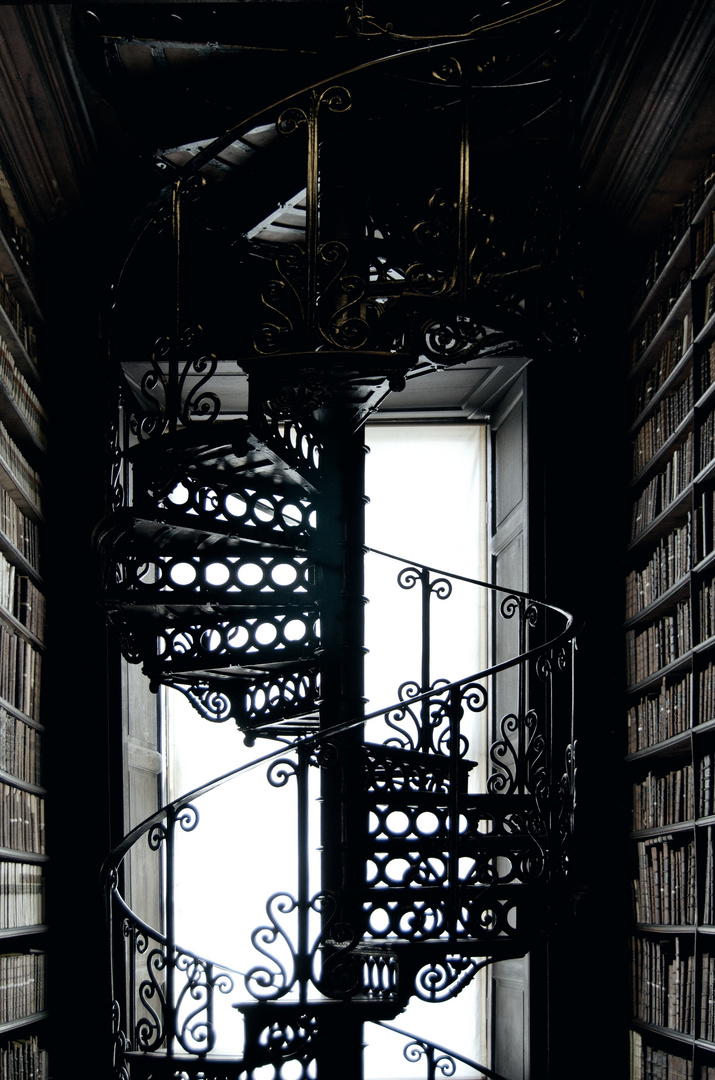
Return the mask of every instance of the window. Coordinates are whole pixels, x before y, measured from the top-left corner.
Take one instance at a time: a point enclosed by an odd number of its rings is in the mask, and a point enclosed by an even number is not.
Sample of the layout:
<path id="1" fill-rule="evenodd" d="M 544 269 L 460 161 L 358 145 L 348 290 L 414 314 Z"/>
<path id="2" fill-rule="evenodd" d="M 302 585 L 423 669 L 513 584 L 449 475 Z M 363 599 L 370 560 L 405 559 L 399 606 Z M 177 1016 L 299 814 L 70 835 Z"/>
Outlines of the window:
<path id="1" fill-rule="evenodd" d="M 180 838 L 177 850 L 177 939 L 183 946 L 239 972 L 216 1020 L 219 1030 L 218 1053 L 239 1052 L 241 1020 L 231 1003 L 249 999 L 240 977 L 262 961 L 250 938 L 255 928 L 266 925 L 266 900 L 275 893 L 295 894 L 296 858 L 295 800 L 289 784 L 267 790 L 265 766 L 234 780 L 199 800 L 200 827 Z M 478 424 L 398 424 L 373 422 L 367 428 L 366 490 L 370 499 L 366 512 L 366 536 L 368 547 L 482 581 L 486 575 L 486 427 Z M 400 684 L 421 678 L 420 589 L 400 589 L 395 578 L 405 565 L 370 550 L 366 557 L 366 687 L 368 712 L 397 700 Z M 200 718 L 181 695 L 167 690 L 167 798 L 172 798 L 265 753 L 265 746 L 247 750 L 233 724 L 210 724 Z M 486 667 L 486 602 L 479 588 L 454 580 L 450 598 L 431 602 L 433 640 L 429 678 L 457 679 Z M 472 1059 L 486 1061 L 485 980 L 481 974 L 458 997 L 440 1007 L 413 1000 L 394 1025 L 451 1048 Z M 402 1054 L 407 1040 L 370 1024 L 365 1026 L 365 1073 L 367 1080 L 388 1080 L 417 1075 Z M 319 889 L 317 812 L 310 840 L 312 891 Z M 484 763 L 485 725 L 470 737 L 470 757 Z M 455 1077 L 472 1076 L 474 1071 L 458 1065 Z M 470 782 L 476 785 L 483 781 L 475 769 Z M 313 779 L 313 796 L 318 797 L 318 778 Z M 290 913 L 286 913 L 285 928 L 289 933 Z"/>

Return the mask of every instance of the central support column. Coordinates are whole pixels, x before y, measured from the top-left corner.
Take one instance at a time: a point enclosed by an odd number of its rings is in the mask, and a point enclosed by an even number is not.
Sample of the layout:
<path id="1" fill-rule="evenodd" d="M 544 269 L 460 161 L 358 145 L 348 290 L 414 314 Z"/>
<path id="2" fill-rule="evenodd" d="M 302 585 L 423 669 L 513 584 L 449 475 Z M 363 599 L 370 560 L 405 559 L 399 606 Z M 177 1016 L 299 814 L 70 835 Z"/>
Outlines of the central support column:
<path id="1" fill-rule="evenodd" d="M 353 410 L 334 408 L 325 427 L 324 471 L 319 516 L 319 584 L 322 644 L 320 725 L 322 731 L 364 716 L 364 445 L 362 429 L 354 432 Z M 345 995 L 345 1005 L 336 1000 L 337 1023 L 326 1022 L 320 1034 L 318 1060 L 320 1080 L 362 1080 L 362 1023 L 346 1000 L 360 987 L 360 963 L 350 945 L 363 937 L 364 848 L 367 832 L 367 818 L 363 795 L 362 723 L 352 729 L 334 739 L 327 748 L 321 783 L 322 889 L 337 899 L 337 909 L 327 935 L 330 942 L 325 954 L 326 976 L 331 995 Z"/>

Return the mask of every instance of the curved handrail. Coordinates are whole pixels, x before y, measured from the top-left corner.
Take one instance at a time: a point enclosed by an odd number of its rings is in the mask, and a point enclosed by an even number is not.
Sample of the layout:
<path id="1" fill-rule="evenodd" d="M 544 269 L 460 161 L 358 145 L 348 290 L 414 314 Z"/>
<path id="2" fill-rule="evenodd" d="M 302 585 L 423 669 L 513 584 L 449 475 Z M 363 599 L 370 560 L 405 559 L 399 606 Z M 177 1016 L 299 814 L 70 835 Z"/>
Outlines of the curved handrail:
<path id="1" fill-rule="evenodd" d="M 416 1044 L 449 1057 L 475 1070 L 479 1071 L 490 1080 L 508 1080 L 505 1076 L 480 1063 L 474 1061 L 453 1050 L 392 1025 L 382 1021 L 367 1021 L 374 1025 L 402 1036 L 411 1040 L 412 1044 Z M 406 1057 L 407 1046 L 402 1054 Z"/>
<path id="2" fill-rule="evenodd" d="M 102 879 L 111 869 L 117 869 L 128 850 L 146 833 L 170 814 L 175 813 L 202 796 L 218 788 L 240 774 L 249 772 L 282 755 L 296 751 L 300 747 L 313 748 L 372 720 L 404 707 L 405 701 L 400 699 L 390 705 L 381 707 L 358 718 L 300 737 L 289 743 L 283 743 L 277 748 L 209 781 L 165 804 L 132 829 L 111 851 L 102 863 L 101 872 Z M 566 626 L 558 635 L 516 656 L 489 666 L 470 675 L 410 697 L 410 705 L 431 699 L 438 693 L 443 694 L 499 673 L 513 666 L 533 659 L 547 651 L 556 649 L 573 639 L 577 632 L 575 617 L 565 610 L 547 602 L 533 599 L 526 593 L 440 570 L 374 549 L 367 549 L 401 562 L 503 593 L 529 601 L 565 618 Z"/>
<path id="3" fill-rule="evenodd" d="M 391 52 L 385 55 L 367 60 L 346 69 L 334 72 L 322 79 L 304 86 L 248 115 L 208 141 L 201 150 L 180 168 L 179 183 L 195 179 L 200 170 L 229 145 L 257 126 L 262 119 L 270 116 L 306 94 L 328 86 L 336 80 L 350 77 L 384 64 L 435 53 L 440 50 L 466 46 L 478 40 L 478 34 L 489 31 L 501 25 L 515 20 L 513 15 L 495 23 L 473 29 L 475 34 L 465 38 L 459 37 Z M 143 214 L 135 220 L 135 235 L 116 278 L 114 288 L 118 288 L 135 251 L 147 231 L 156 220 L 156 215 L 171 196 L 172 185 L 166 184 L 160 188 L 147 205 Z M 566 0 L 546 0 L 529 11 L 520 13 L 520 17 L 530 17 L 561 6 Z"/>

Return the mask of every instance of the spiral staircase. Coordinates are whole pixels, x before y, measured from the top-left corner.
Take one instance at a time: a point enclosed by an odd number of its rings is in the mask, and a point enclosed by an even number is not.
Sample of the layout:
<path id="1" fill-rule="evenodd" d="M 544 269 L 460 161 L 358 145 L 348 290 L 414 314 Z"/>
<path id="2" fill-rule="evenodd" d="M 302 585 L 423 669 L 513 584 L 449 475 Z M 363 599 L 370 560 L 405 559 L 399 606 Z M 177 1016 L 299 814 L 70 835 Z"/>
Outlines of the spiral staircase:
<path id="1" fill-rule="evenodd" d="M 260 738 L 278 740 L 278 748 L 260 759 L 270 785 L 295 784 L 299 871 L 297 896 L 284 892 L 267 899 L 268 924 L 253 933 L 258 963 L 242 976 L 175 941 L 172 914 L 174 833 L 197 827 L 200 799 L 227 777 L 177 799 L 133 831 L 105 864 L 115 953 L 122 956 L 115 989 L 117 1069 L 128 1076 L 281 1077 L 289 1060 L 306 1077 L 359 1069 L 363 1024 L 395 1020 L 413 996 L 439 1003 L 459 993 L 486 962 L 523 955 L 549 928 L 553 890 L 564 877 L 574 776 L 571 754 L 571 619 L 563 612 L 507 590 L 474 582 L 496 599 L 495 619 L 517 621 L 520 650 L 515 657 L 453 683 L 403 684 L 394 703 L 366 716 L 355 691 L 363 659 L 350 622 L 363 602 L 359 566 L 364 548 L 344 533 L 337 551 L 327 548 L 321 536 L 322 513 L 335 517 L 331 471 L 357 443 L 351 428 L 266 423 L 258 434 L 242 421 L 211 426 L 212 441 L 200 439 L 158 459 L 153 445 L 138 447 L 133 464 L 134 504 L 111 515 L 98 532 L 106 603 L 128 658 L 141 661 L 152 683 L 176 687 L 209 721 L 233 720 L 250 745 Z M 127 853 L 141 843 L 160 853 L 167 905 L 164 926 L 149 926 L 123 899 L 121 868 Z M 516 672 L 516 699 L 497 727 L 489 752 L 491 770 L 483 791 L 470 790 L 470 731 L 494 724 L 489 688 L 510 668 Z M 244 1047 L 234 1059 L 215 1056 L 215 997 L 228 994 L 244 1019 Z M 321 889 L 309 891 L 309 773 L 320 773 Z M 424 615 L 434 596 L 451 588 L 449 575 L 405 562 L 397 578 L 403 588 L 419 587 Z M 528 645 L 555 616 L 563 624 L 552 640 Z M 282 922 L 291 917 L 295 938 L 289 941 Z M 351 513 L 345 506 L 338 512 L 343 526 Z M 336 606 L 334 575 L 342 580 Z M 229 781 L 240 786 L 242 768 Z"/>
<path id="2" fill-rule="evenodd" d="M 393 1022 L 412 998 L 438 1003 L 458 995 L 487 963 L 525 955 L 551 928 L 567 866 L 573 804 L 573 620 L 566 612 L 514 590 L 474 580 L 469 585 L 489 596 L 489 635 L 495 642 L 508 624 L 514 653 L 450 683 L 430 673 L 430 604 L 450 591 L 453 574 L 399 559 L 398 585 L 421 596 L 422 666 L 418 682 L 395 679 L 395 700 L 366 715 L 364 692 L 364 422 L 387 398 L 466 368 L 495 385 L 573 335 L 571 318 L 549 250 L 555 217 L 521 206 L 531 233 L 478 205 L 470 175 L 471 115 L 499 84 L 518 110 L 541 110 L 553 91 L 529 26 L 512 51 L 480 53 L 476 31 L 391 51 L 392 34 L 361 18 L 356 23 L 370 57 L 255 113 L 216 139 L 161 150 L 155 161 L 172 181 L 151 204 L 114 293 L 110 348 L 121 374 L 118 412 L 110 434 L 108 514 L 96 531 L 104 604 L 126 660 L 141 664 L 153 687 L 174 687 L 209 721 L 234 722 L 248 746 L 271 739 L 277 748 L 173 801 L 132 831 L 105 860 L 112 957 L 115 1070 L 123 1080 L 162 1077 L 208 1080 L 360 1080 L 364 1024 Z M 257 962 L 240 973 L 178 941 L 174 905 L 176 839 L 198 828 L 200 799 L 265 767 L 268 789 L 294 787 L 298 887 L 266 897 L 266 923 L 253 931 Z M 140 847 L 152 852 L 165 901 L 161 925 L 152 925 L 127 901 L 126 865 Z M 219 1037 L 218 1000 L 227 1000 L 243 1019 L 243 1045 L 227 1056 Z M 386 159 L 378 181 L 359 165 L 368 136 Z M 432 1078 L 443 1050 L 416 1036 Z M 316 826 L 321 850 L 317 887 L 308 848 Z M 405 87 L 419 99 L 422 131 L 407 110 Z M 524 20 L 559 5 L 547 3 L 521 13 Z M 469 1063 L 479 1075 L 499 1078 L 488 1066 Z M 258 829 L 261 809 L 244 811 Z"/>

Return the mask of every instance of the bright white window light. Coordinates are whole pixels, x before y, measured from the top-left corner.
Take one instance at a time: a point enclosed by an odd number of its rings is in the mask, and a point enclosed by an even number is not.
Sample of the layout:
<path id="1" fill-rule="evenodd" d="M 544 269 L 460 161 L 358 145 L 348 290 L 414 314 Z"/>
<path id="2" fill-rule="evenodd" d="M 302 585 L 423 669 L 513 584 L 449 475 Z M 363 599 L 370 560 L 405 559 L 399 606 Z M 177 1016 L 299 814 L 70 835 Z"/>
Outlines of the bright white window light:
<path id="1" fill-rule="evenodd" d="M 265 902 L 276 891 L 297 895 L 295 780 L 268 791 L 263 767 L 197 801 L 201 819 L 196 831 L 177 838 L 177 940 L 193 951 L 244 973 L 262 959 L 251 944 L 251 932 L 266 922 Z M 486 430 L 478 424 L 374 424 L 367 426 L 366 490 L 371 500 L 366 511 L 366 541 L 369 546 L 479 580 L 486 579 Z M 420 587 L 402 591 L 395 582 L 402 564 L 371 553 L 366 556 L 366 645 L 366 688 L 368 712 L 395 702 L 401 682 L 420 679 Z M 181 695 L 167 690 L 167 798 L 172 798 L 265 752 L 267 744 L 248 751 L 232 723 L 212 724 L 202 720 Z M 458 679 L 485 667 L 487 608 L 483 591 L 454 581 L 450 598 L 433 600 L 432 678 Z M 485 1061 L 484 979 L 479 977 L 453 1001 L 439 1006 L 412 1001 L 394 1024 L 478 1061 Z M 425 1061 L 410 1063 L 403 1055 L 407 1040 L 368 1023 L 365 1032 L 365 1080 L 416 1080 L 425 1076 Z M 238 975 L 233 992 L 217 1002 L 218 1053 L 237 1054 L 242 1044 L 241 1018 L 231 1004 L 250 999 Z M 317 802 L 313 801 L 311 892 L 319 891 Z M 481 730 L 474 726 L 470 756 L 482 762 Z M 458 1064 L 454 1078 L 477 1075 Z M 311 777 L 317 800 L 318 777 Z"/>
<path id="2" fill-rule="evenodd" d="M 483 581 L 487 578 L 487 547 L 486 426 L 475 424 L 372 424 L 367 425 L 366 491 L 370 500 L 366 512 L 366 545 L 439 569 Z M 368 712 L 396 701 L 400 683 L 420 678 L 420 643 L 421 607 L 419 584 L 407 591 L 395 585 L 402 564 L 370 553 L 366 559 L 366 642 L 370 650 L 366 660 L 366 688 Z M 446 600 L 433 596 L 431 607 L 432 626 L 431 679 L 457 680 L 485 668 L 487 653 L 487 591 L 452 580 L 452 593 Z M 392 1025 L 453 1050 L 472 1060 L 486 1063 L 486 976 L 480 973 L 454 1000 L 441 1004 L 424 1003 L 414 998 Z M 366 1080 L 423 1080 L 426 1070 L 424 1058 L 410 1061 L 403 1055 L 409 1040 L 368 1023 L 364 1029 Z M 486 753 L 486 717 L 470 729 L 470 758 L 484 764 Z M 482 1075 L 458 1062 L 452 1076 L 456 1079 Z M 477 768 L 473 775 L 473 789 L 483 786 L 486 777 Z"/>

